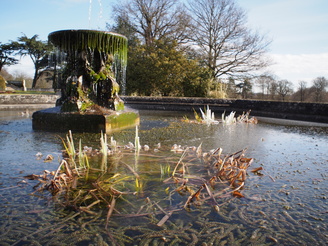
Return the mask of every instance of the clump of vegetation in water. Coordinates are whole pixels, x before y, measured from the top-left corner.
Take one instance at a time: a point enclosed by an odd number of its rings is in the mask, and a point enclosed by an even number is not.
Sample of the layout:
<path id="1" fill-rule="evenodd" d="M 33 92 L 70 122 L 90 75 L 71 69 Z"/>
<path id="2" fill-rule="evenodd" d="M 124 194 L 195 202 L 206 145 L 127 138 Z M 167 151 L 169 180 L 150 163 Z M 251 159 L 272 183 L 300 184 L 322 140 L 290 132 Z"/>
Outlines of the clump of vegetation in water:
<path id="1" fill-rule="evenodd" d="M 63 138 L 64 151 L 62 159 L 57 170 L 52 172 L 46 171 L 41 175 L 33 175 L 34 179 L 39 179 L 40 183 L 37 187 L 37 192 L 50 191 L 58 203 L 65 207 L 72 208 L 77 211 L 95 215 L 99 213 L 99 208 L 107 208 L 107 225 L 110 218 L 114 213 L 120 216 L 140 216 L 141 212 L 148 216 L 154 212 L 146 209 L 147 206 L 156 207 L 160 210 L 154 214 L 164 213 L 164 217 L 156 223 L 161 227 L 170 217 L 173 212 L 190 209 L 194 205 L 199 206 L 206 202 L 211 201 L 215 209 L 219 210 L 220 204 L 219 200 L 228 197 L 243 197 L 241 191 L 245 184 L 247 170 L 254 159 L 245 157 L 245 149 L 229 155 L 223 155 L 221 147 L 204 153 L 201 146 L 182 147 L 176 144 L 170 149 L 163 150 L 159 144 L 152 154 L 149 146 L 141 146 L 138 134 L 138 128 L 136 128 L 135 142 L 121 147 L 112 137 L 108 143 L 106 134 L 101 134 L 100 140 L 101 150 L 86 146 L 82 147 L 81 141 L 76 149 L 71 131 L 66 137 L 66 142 Z M 145 161 L 150 158 L 157 163 L 157 178 L 166 187 L 164 192 L 159 192 L 165 197 L 158 197 L 158 190 L 151 191 L 146 188 L 148 174 L 139 172 L 136 166 L 126 161 L 124 157 Z M 184 203 L 172 207 L 167 204 L 172 202 L 172 196 L 188 196 Z M 137 203 L 135 199 L 143 196 L 147 189 L 148 206 L 143 199 Z M 197 169 L 207 170 L 198 173 Z M 120 207 L 115 206 L 120 200 Z M 151 201 L 158 198 L 160 201 Z M 133 206 L 130 205 L 133 200 Z"/>
<path id="2" fill-rule="evenodd" d="M 183 120 L 184 121 L 190 123 L 196 123 L 209 125 L 222 123 L 226 125 L 231 125 L 237 123 L 246 123 L 257 124 L 258 120 L 254 117 L 249 118 L 250 112 L 250 111 L 247 112 L 237 117 L 235 117 L 235 111 L 230 112 L 230 114 L 226 116 L 224 112 L 221 116 L 221 120 L 216 120 L 214 114 L 207 104 L 207 108 L 204 109 L 204 112 L 200 107 L 200 111 L 201 115 L 199 115 L 194 109 L 194 112 L 195 120 L 190 120 L 185 116 Z"/>

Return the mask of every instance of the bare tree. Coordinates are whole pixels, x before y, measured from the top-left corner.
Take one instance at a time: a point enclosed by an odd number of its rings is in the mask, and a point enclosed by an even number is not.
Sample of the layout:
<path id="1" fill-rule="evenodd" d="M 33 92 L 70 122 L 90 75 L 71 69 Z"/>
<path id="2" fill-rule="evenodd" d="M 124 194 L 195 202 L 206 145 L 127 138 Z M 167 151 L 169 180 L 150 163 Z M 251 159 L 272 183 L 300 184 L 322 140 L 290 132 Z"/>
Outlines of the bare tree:
<path id="1" fill-rule="evenodd" d="M 277 82 L 276 92 L 281 96 L 282 101 L 285 101 L 285 97 L 293 92 L 292 87 L 292 83 L 286 80 L 281 80 Z"/>
<path id="2" fill-rule="evenodd" d="M 305 81 L 301 81 L 298 83 L 299 87 L 298 88 L 300 96 L 300 101 L 303 102 L 305 98 L 304 97 L 305 95 L 306 83 Z"/>
<path id="3" fill-rule="evenodd" d="M 206 61 L 207 66 L 211 69 L 214 78 L 220 77 L 221 75 L 236 76 L 260 69 L 269 65 L 269 61 L 265 57 L 266 50 L 270 42 L 266 41 L 265 37 L 257 33 L 251 32 L 246 26 L 246 15 L 244 11 L 236 5 L 235 0 L 190 0 L 188 5 L 193 21 L 193 32 L 192 39 L 199 48 Z"/>
<path id="4" fill-rule="evenodd" d="M 264 95 L 268 96 L 270 92 L 270 90 L 271 84 L 275 82 L 275 80 L 274 75 L 272 75 L 268 73 L 264 73 L 256 78 L 255 82 L 257 85 L 261 90 L 262 96 L 262 100 L 264 97 Z"/>
<path id="5" fill-rule="evenodd" d="M 315 97 L 315 101 L 318 102 L 322 102 L 323 98 L 323 95 L 325 91 L 325 89 L 328 85 L 328 80 L 324 77 L 317 77 L 317 78 L 313 80 L 313 86 L 312 86 L 314 90 Z"/>
<path id="6" fill-rule="evenodd" d="M 113 25 L 106 23 L 106 28 L 110 31 L 111 31 L 124 35 L 128 40 L 128 46 L 130 47 L 134 47 L 139 43 L 135 27 L 131 21 L 129 16 L 127 12 L 120 11 L 115 17 L 115 24 Z"/>
<path id="7" fill-rule="evenodd" d="M 276 81 L 274 81 L 268 85 L 268 89 L 269 93 L 271 99 L 275 99 L 275 97 L 277 93 L 277 89 L 278 85 Z"/>
<path id="8" fill-rule="evenodd" d="M 151 44 L 156 40 L 160 40 L 164 38 L 172 38 L 180 43 L 184 41 L 188 35 L 189 16 L 186 13 L 184 8 L 178 5 L 178 1 L 174 0 L 130 0 L 125 4 L 116 6 L 115 10 L 119 15 L 124 17 L 126 22 L 133 23 L 135 31 L 141 36 L 147 46 Z"/>

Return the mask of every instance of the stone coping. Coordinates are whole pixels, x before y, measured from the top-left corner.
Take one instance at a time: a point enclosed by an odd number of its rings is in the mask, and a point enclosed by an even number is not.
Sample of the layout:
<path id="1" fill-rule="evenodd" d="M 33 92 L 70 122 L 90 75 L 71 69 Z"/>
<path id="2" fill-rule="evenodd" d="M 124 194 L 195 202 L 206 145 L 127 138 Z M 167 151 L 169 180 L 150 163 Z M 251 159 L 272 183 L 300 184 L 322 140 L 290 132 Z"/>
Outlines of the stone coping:
<path id="1" fill-rule="evenodd" d="M 218 113 L 236 111 L 238 115 L 251 110 L 251 115 L 254 116 L 270 117 L 275 118 L 306 121 L 324 123 L 328 123 L 328 103 L 312 103 L 290 102 L 268 101 L 255 100 L 225 99 L 201 98 L 167 97 L 122 97 L 126 105 L 132 108 L 140 110 L 144 109 L 147 110 L 159 110 L 182 111 L 186 111 L 193 112 L 195 109 L 198 113 L 200 108 L 204 109 L 208 105 L 213 112 Z"/>
<path id="2" fill-rule="evenodd" d="M 32 109 L 53 107 L 55 105 L 56 101 L 60 96 L 61 95 L 53 94 L 48 94 L 50 95 L 42 94 L 18 94 L 12 93 L 14 94 L 0 94 L 0 110 L 16 110 L 29 108 Z"/>

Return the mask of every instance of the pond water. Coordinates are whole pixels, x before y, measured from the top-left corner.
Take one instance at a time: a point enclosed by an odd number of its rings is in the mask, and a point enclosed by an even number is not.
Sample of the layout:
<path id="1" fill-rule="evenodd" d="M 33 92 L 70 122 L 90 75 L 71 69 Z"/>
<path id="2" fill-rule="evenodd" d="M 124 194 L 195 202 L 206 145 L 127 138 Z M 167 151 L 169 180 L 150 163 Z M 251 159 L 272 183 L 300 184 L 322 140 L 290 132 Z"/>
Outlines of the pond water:
<path id="1" fill-rule="evenodd" d="M 103 206 L 94 206 L 87 212 L 65 205 L 65 195 L 53 197 L 48 191 L 36 192 L 38 180 L 25 180 L 24 176 L 32 174 L 42 174 L 44 170 L 56 171 L 61 160 L 63 147 L 61 138 L 65 138 L 66 133 L 33 132 L 30 116 L 16 111 L 0 111 L 0 245 L 255 245 L 325 245 L 328 240 L 328 182 L 328 126 L 324 124 L 307 123 L 260 118 L 258 124 L 213 125 L 209 126 L 182 122 L 185 113 L 140 111 L 141 120 L 139 134 L 141 145 L 147 145 L 151 148 L 147 151 L 142 149 L 137 156 L 134 151 L 123 150 L 119 158 L 109 158 L 109 174 L 103 175 L 108 183 L 113 173 L 121 173 L 126 180 L 124 185 L 120 184 L 119 189 L 131 191 L 117 198 L 115 208 L 109 219 L 108 212 L 111 204 Z M 247 148 L 245 157 L 255 159 L 248 170 L 244 188 L 239 191 L 244 197 L 218 196 L 214 201 L 200 197 L 200 201 L 186 205 L 189 195 L 187 188 L 196 192 L 200 185 L 199 181 L 211 176 L 212 170 L 198 159 L 191 156 L 182 159 L 183 151 L 170 151 L 174 144 L 184 146 L 200 146 L 204 152 L 221 147 L 225 156 Z M 173 181 L 170 176 L 178 162 L 185 162 L 187 169 L 185 190 L 177 191 L 183 184 Z M 83 145 L 99 148 L 100 134 L 73 134 L 74 140 L 77 144 L 80 138 Z M 135 129 L 128 129 L 111 135 L 122 147 L 134 141 Z M 136 183 L 135 175 L 126 166 L 140 175 L 140 183 Z M 44 157 L 51 154 L 55 160 L 45 162 Z M 262 166 L 262 171 L 253 174 L 251 170 Z M 39 161 L 35 155 L 40 152 L 44 155 Z"/>

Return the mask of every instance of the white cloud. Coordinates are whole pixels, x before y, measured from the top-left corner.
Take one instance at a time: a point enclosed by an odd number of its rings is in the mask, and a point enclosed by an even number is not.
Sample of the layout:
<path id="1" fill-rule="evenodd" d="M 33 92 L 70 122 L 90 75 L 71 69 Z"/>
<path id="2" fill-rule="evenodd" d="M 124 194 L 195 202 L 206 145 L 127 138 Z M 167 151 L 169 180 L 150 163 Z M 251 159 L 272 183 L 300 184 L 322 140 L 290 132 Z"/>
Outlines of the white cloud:
<path id="1" fill-rule="evenodd" d="M 29 57 L 25 56 L 27 57 L 22 57 L 19 62 L 19 64 L 7 67 L 6 68 L 7 71 L 12 74 L 19 73 L 23 73 L 27 75 L 32 78 L 34 77 L 34 74 L 35 70 L 34 65 L 32 61 Z"/>
<path id="2" fill-rule="evenodd" d="M 302 54 L 298 55 L 284 54 L 272 54 L 270 55 L 275 64 L 269 67 L 269 71 L 270 70 L 281 79 L 287 79 L 295 85 L 300 81 L 312 82 L 313 79 L 323 76 L 328 78 L 328 53 L 322 53 L 320 54 Z"/>

